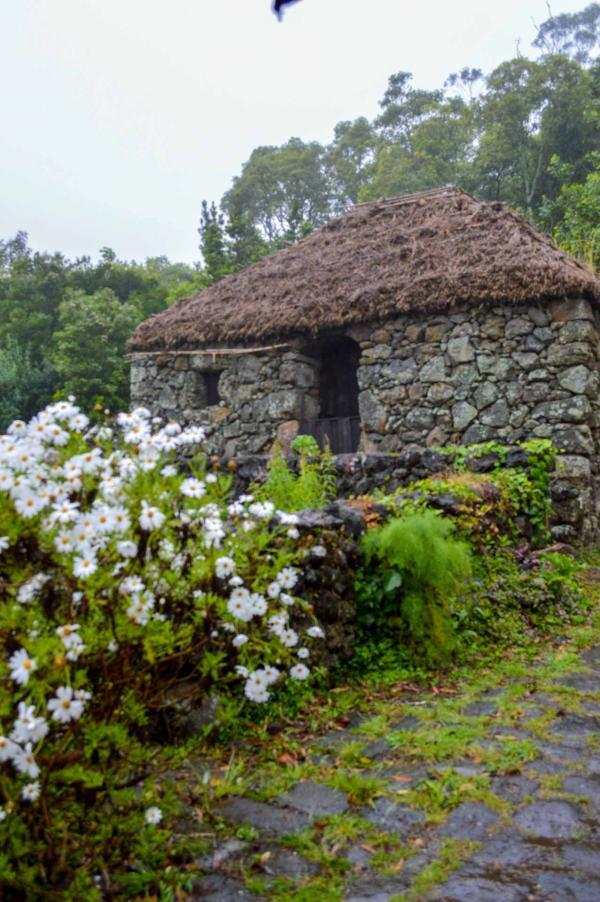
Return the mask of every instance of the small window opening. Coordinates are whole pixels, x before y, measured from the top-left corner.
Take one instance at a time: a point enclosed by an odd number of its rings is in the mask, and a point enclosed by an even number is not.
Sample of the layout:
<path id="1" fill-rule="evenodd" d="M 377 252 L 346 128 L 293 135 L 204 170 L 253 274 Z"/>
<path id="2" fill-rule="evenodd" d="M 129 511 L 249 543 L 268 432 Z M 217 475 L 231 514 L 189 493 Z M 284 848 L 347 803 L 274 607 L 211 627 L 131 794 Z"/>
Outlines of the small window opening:
<path id="1" fill-rule="evenodd" d="M 204 372 L 204 378 L 206 390 L 206 406 L 215 406 L 220 403 L 221 399 L 218 386 L 221 372 Z"/>

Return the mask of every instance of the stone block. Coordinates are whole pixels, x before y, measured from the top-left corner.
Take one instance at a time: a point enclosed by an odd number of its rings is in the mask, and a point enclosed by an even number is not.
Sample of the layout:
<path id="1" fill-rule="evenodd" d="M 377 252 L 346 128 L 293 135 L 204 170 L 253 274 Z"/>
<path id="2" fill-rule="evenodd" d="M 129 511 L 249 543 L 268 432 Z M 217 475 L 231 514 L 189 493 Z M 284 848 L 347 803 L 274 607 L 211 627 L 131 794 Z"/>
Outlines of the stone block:
<path id="1" fill-rule="evenodd" d="M 409 357 L 402 359 L 396 358 L 392 360 L 384 367 L 382 372 L 385 377 L 401 384 L 407 384 L 415 381 L 418 371 L 416 362 L 413 357 Z"/>
<path id="2" fill-rule="evenodd" d="M 591 417 L 591 405 L 587 398 L 576 396 L 569 400 L 551 401 L 545 402 L 537 405 L 531 415 L 536 418 L 552 422 L 570 423 L 583 422 L 587 420 Z"/>
<path id="3" fill-rule="evenodd" d="M 549 317 L 546 311 L 539 307 L 531 306 L 527 310 L 528 316 L 537 327 L 544 327 L 548 325 L 549 321 Z"/>
<path id="4" fill-rule="evenodd" d="M 498 390 L 495 384 L 488 381 L 486 381 L 477 388 L 473 396 L 474 402 L 478 410 L 481 410 L 488 407 L 496 401 L 498 394 Z"/>
<path id="5" fill-rule="evenodd" d="M 299 420 L 290 420 L 282 423 L 277 427 L 277 440 L 284 454 L 287 454 L 291 452 L 291 446 L 299 431 Z"/>
<path id="6" fill-rule="evenodd" d="M 274 420 L 282 420 L 291 419 L 300 414 L 302 409 L 303 395 L 299 390 L 290 390 L 292 389 L 275 392 L 268 397 L 267 404 L 267 411 L 269 416 Z"/>
<path id="7" fill-rule="evenodd" d="M 449 400 L 454 397 L 454 390 L 452 386 L 446 383 L 439 382 L 441 383 L 434 383 L 430 388 L 427 394 L 427 399 L 437 404 L 442 403 Z"/>
<path id="8" fill-rule="evenodd" d="M 447 357 L 452 366 L 463 363 L 467 363 L 475 359 L 475 353 L 469 337 L 467 335 L 449 339 L 447 347 Z"/>
<path id="9" fill-rule="evenodd" d="M 558 322 L 565 322 L 577 320 L 587 320 L 593 322 L 594 318 L 593 311 L 591 305 L 587 300 L 581 299 L 568 299 L 566 300 L 552 302 L 549 306 L 549 312 L 553 321 Z"/>
<path id="10" fill-rule="evenodd" d="M 532 332 L 534 328 L 534 324 L 529 318 L 521 317 L 515 317 L 507 322 L 505 329 L 505 338 L 510 339 L 526 335 Z"/>
<path id="11" fill-rule="evenodd" d="M 597 343 L 598 339 L 598 334 L 595 325 L 588 321 L 578 320 L 568 322 L 561 326 L 558 333 L 558 340 L 560 344 L 567 344 L 583 342 Z"/>
<path id="12" fill-rule="evenodd" d="M 478 410 L 466 401 L 462 401 L 452 406 L 452 414 L 453 426 L 455 430 L 460 431 L 464 430 L 477 417 Z"/>
<path id="13" fill-rule="evenodd" d="M 588 368 L 583 365 L 577 365 L 562 372 L 557 375 L 557 379 L 561 387 L 575 394 L 585 394 L 591 397 L 595 397 L 598 392 L 598 378 L 596 373 L 592 373 Z"/>
<path id="14" fill-rule="evenodd" d="M 595 363 L 595 348 L 588 342 L 577 342 L 569 344 L 562 344 L 555 342 L 547 348 L 547 364 L 559 367 L 570 366 L 582 363 Z"/>
<path id="15" fill-rule="evenodd" d="M 430 383 L 444 381 L 447 377 L 447 372 L 443 356 L 437 356 L 432 358 L 422 366 L 419 376 L 420 382 Z"/>
<path id="16" fill-rule="evenodd" d="M 480 419 L 482 424 L 487 426 L 500 427 L 507 425 L 509 421 L 509 407 L 504 399 L 500 399 L 482 412 Z"/>
<path id="17" fill-rule="evenodd" d="M 385 433 L 387 420 L 387 410 L 380 402 L 376 395 L 370 391 L 365 391 L 360 393 L 359 400 L 361 422 L 364 429 L 368 432 L 375 432 L 381 434 Z"/>
<path id="18" fill-rule="evenodd" d="M 518 366 L 525 370 L 531 370 L 537 366 L 540 358 L 538 353 L 528 352 L 515 352 L 512 356 L 514 361 L 516 362 Z"/>
<path id="19" fill-rule="evenodd" d="M 558 455 L 556 461 L 557 471 L 560 475 L 561 480 L 565 479 L 571 481 L 576 482 L 589 483 L 591 479 L 591 466 L 588 458 L 580 455 Z"/>

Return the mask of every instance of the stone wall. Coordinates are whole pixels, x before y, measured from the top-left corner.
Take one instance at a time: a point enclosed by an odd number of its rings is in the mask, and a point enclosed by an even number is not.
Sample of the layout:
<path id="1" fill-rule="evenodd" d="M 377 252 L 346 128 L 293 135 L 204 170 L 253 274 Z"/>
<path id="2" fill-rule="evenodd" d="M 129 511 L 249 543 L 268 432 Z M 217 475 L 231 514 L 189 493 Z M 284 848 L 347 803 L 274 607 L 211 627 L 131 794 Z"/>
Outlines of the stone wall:
<path id="1" fill-rule="evenodd" d="M 384 325 L 353 327 L 345 333 L 360 345 L 361 355 L 358 373 L 362 452 L 398 453 L 413 445 L 429 447 L 495 440 L 506 444 L 537 437 L 551 438 L 560 451 L 559 476 L 566 499 L 576 489 L 585 518 L 581 531 L 587 537 L 597 533 L 600 495 L 598 346 L 600 319 L 586 300 L 572 300 L 533 306 L 462 307 L 445 316 L 404 315 Z M 305 344 L 250 353 L 149 357 L 136 357 L 132 364 L 132 399 L 158 415 L 207 426 L 211 452 L 232 454 L 267 452 L 276 436 L 287 442 L 297 432 L 299 420 L 317 417 L 319 368 L 315 357 L 305 355 Z M 206 408 L 202 373 L 217 372 L 220 403 Z"/>
<path id="2" fill-rule="evenodd" d="M 132 405 L 145 405 L 156 415 L 185 424 L 200 424 L 206 428 L 211 453 L 226 453 L 232 456 L 242 451 L 257 452 L 269 450 L 277 434 L 284 439 L 288 427 L 296 434 L 298 420 L 316 417 L 318 412 L 315 362 L 292 348 L 277 348 L 257 353 L 170 355 L 133 357 L 131 369 L 131 391 Z M 219 403 L 205 407 L 203 377 L 205 373 L 219 374 L 218 385 Z"/>

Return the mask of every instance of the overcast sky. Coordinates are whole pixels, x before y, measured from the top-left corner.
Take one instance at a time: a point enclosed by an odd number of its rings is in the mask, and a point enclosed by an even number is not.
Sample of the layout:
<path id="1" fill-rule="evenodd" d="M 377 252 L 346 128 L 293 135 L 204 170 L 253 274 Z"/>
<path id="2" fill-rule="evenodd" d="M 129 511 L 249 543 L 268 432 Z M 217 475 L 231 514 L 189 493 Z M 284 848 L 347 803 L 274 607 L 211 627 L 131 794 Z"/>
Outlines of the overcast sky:
<path id="1" fill-rule="evenodd" d="M 544 0 L 307 0 L 289 6 L 281 24 L 270 11 L 271 0 L 0 0 L 0 75 L 3 93 L 0 133 L 0 238 L 25 229 L 34 248 L 95 257 L 102 246 L 111 246 L 121 258 L 142 260 L 160 254 L 190 262 L 198 258 L 196 231 L 202 198 L 218 200 L 255 146 L 284 143 L 290 136 L 329 142 L 335 122 L 363 115 L 373 117 L 392 71 L 412 70 L 417 86 L 439 87 L 450 72 L 467 65 L 489 70 L 515 52 L 517 39 L 525 55 L 535 34 L 533 23 L 548 17 Z M 553 13 L 578 11 L 586 0 L 554 0 Z"/>

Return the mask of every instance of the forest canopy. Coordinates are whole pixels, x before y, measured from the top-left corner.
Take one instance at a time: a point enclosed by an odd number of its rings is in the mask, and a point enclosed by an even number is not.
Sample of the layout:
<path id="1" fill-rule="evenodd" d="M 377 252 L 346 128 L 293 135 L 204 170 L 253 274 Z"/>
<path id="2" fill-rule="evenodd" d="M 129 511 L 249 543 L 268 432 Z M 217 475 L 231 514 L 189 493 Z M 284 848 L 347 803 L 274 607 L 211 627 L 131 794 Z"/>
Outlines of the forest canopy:
<path id="1" fill-rule="evenodd" d="M 376 117 L 335 123 L 329 145 L 292 136 L 283 145 L 256 147 L 220 200 L 204 200 L 200 205 L 199 245 L 202 261 L 192 266 L 156 256 L 141 263 L 123 261 L 109 248 L 102 249 L 97 263 L 86 257 L 71 262 L 59 253 L 34 253 L 23 231 L 0 242 L 0 431 L 13 417 L 29 417 L 54 397 L 75 394 L 84 408 L 97 404 L 114 410 L 128 406 L 127 340 L 138 323 L 178 299 L 198 293 L 209 284 L 297 240 L 357 202 L 455 184 L 479 198 L 506 202 L 553 236 L 566 250 L 600 269 L 600 3 L 591 3 L 579 12 L 552 16 L 538 26 L 529 57 L 519 53 L 487 74 L 466 64 L 433 90 L 418 87 L 409 71 L 391 73 Z"/>

